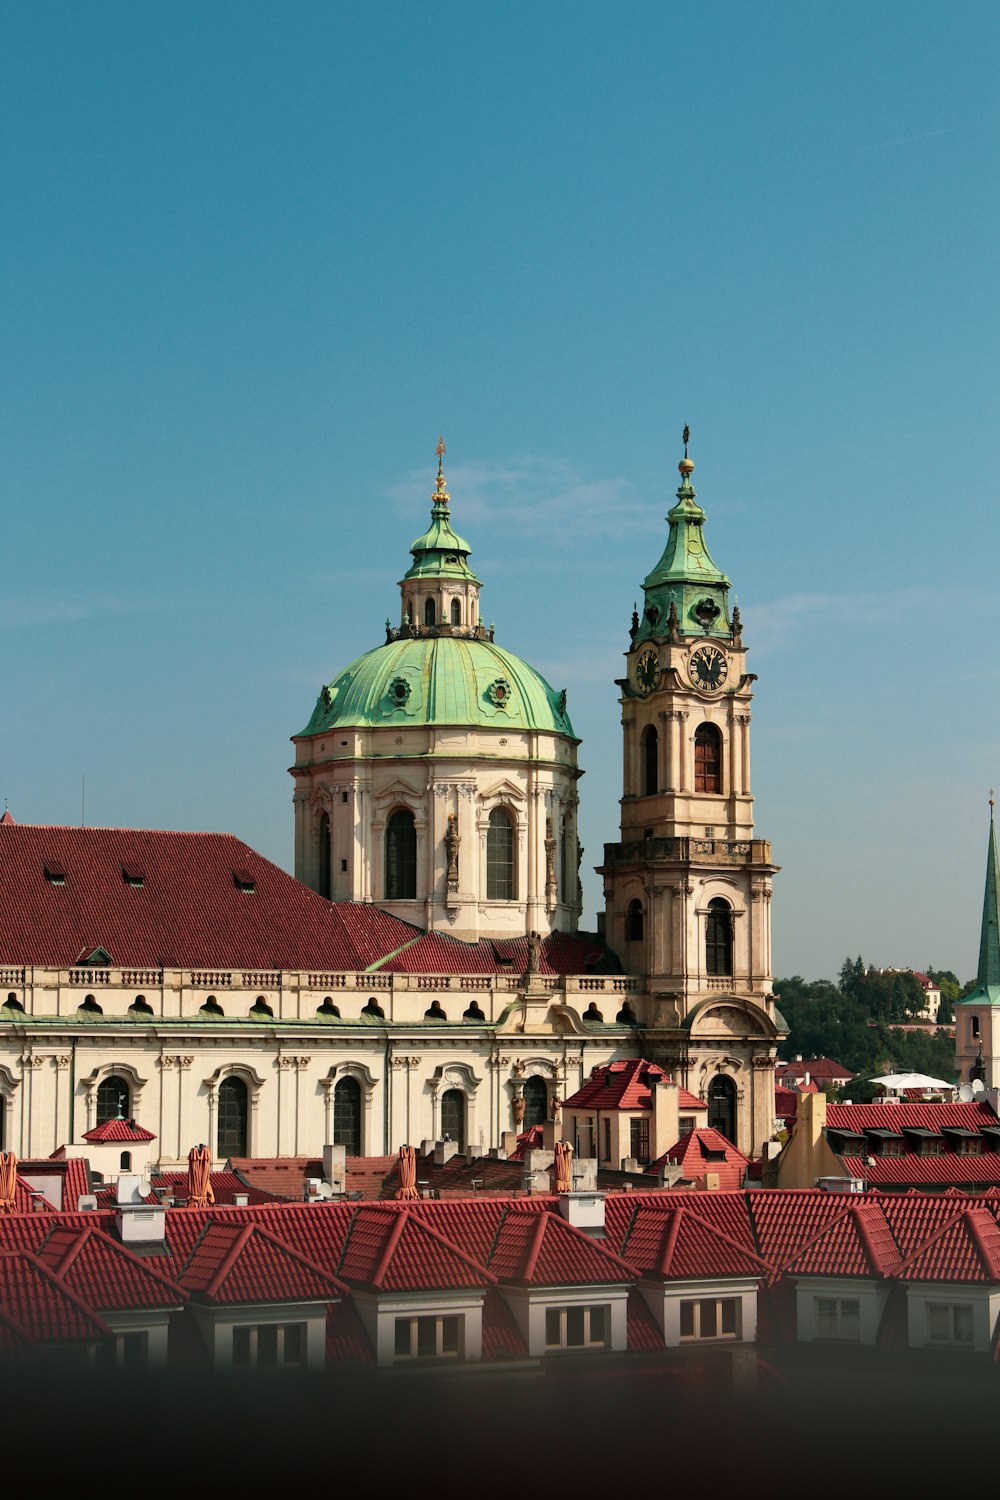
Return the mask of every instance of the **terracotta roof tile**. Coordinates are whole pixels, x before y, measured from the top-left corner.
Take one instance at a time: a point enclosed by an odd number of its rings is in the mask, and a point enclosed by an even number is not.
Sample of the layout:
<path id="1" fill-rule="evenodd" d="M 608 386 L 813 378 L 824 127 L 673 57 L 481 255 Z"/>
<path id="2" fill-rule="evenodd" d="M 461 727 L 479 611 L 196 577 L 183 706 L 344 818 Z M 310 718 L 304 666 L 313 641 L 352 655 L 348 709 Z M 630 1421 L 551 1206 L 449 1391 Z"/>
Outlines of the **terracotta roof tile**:
<path id="1" fill-rule="evenodd" d="M 761 1277 L 769 1274 L 773 1268 L 752 1250 L 700 1216 L 692 1207 L 685 1205 L 663 1209 L 645 1205 L 631 1225 L 624 1247 L 624 1255 L 647 1276 L 667 1279 L 691 1279 L 701 1277 Z"/>
<path id="2" fill-rule="evenodd" d="M 412 1290 L 433 1287 L 453 1289 L 491 1285 L 495 1279 L 490 1272 L 406 1206 L 373 1205 L 359 1208 L 353 1218 L 338 1273 L 349 1284 L 369 1286 L 382 1291 Z"/>
<path id="3" fill-rule="evenodd" d="M 237 839 L 224 834 L 45 826 L 0 825 L 0 908 L 5 912 L 0 941 L 0 963 L 73 966 L 82 952 L 104 947 L 115 966 L 362 971 L 411 940 L 418 930 L 367 903 L 332 905 Z M 65 883 L 54 887 L 44 876 L 45 863 L 57 863 L 65 873 Z M 122 876 L 123 864 L 143 870 L 142 888 L 131 887 Z M 253 879 L 253 894 L 238 889 L 233 871 L 242 870 Z"/>
<path id="4" fill-rule="evenodd" d="M 619 1110 L 643 1110 L 652 1108 L 651 1082 L 670 1081 L 669 1075 L 660 1065 L 641 1058 L 615 1061 L 593 1069 L 590 1076 L 578 1091 L 564 1101 L 563 1108 L 577 1111 L 582 1109 Z M 679 1106 L 687 1110 L 707 1110 L 707 1106 L 685 1090 L 679 1090 Z"/>
<path id="5" fill-rule="evenodd" d="M 133 1120 L 112 1119 L 84 1133 L 83 1139 L 91 1143 L 114 1142 L 132 1143 L 137 1142 L 148 1142 L 156 1139 L 155 1134 L 136 1124 Z"/>
<path id="6" fill-rule="evenodd" d="M 710 1127 L 697 1127 L 678 1140 L 658 1161 L 651 1164 L 647 1171 L 652 1175 L 663 1162 L 680 1165 L 684 1179 L 702 1183 L 708 1174 L 718 1174 L 720 1190 L 741 1188 L 748 1160 L 724 1135 Z"/>
<path id="7" fill-rule="evenodd" d="M 900 1263 L 899 1251 L 883 1213 L 871 1200 L 856 1204 L 848 1203 L 839 1217 L 835 1218 L 795 1252 L 782 1269 L 783 1274 L 846 1277 L 883 1278 L 896 1272 Z"/>
<path id="8" fill-rule="evenodd" d="M 979 1283 L 1000 1283 L 1000 1228 L 993 1213 L 988 1208 L 964 1207 L 938 1230 L 926 1243 L 907 1258 L 897 1273 L 903 1281 L 955 1281 Z"/>
<path id="9" fill-rule="evenodd" d="M 564 1220 L 557 1211 L 540 1214 L 521 1210 L 515 1203 L 503 1217 L 489 1261 L 489 1268 L 500 1281 L 531 1285 L 572 1285 L 616 1282 L 635 1277 L 635 1269 L 607 1248 Z"/>
<path id="10" fill-rule="evenodd" d="M 109 1326 L 92 1310 L 57 1276 L 26 1251 L 0 1249 L 0 1305 L 18 1329 L 39 1342 L 67 1344 L 96 1342 L 110 1335 Z"/>
<path id="11" fill-rule="evenodd" d="M 117 1240 L 97 1227 L 81 1229 L 58 1225 L 36 1252 L 38 1260 L 54 1273 L 90 1307 L 100 1311 L 177 1306 L 186 1301 L 186 1293 L 148 1260 L 140 1259 Z"/>

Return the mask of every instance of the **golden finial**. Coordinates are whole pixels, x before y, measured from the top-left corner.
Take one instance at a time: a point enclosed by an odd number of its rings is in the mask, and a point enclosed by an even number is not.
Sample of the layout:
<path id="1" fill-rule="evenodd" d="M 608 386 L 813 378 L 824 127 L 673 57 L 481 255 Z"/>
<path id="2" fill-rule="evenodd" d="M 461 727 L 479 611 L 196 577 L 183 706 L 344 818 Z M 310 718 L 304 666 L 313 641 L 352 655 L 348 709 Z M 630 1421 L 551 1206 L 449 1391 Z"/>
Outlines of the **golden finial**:
<path id="1" fill-rule="evenodd" d="M 443 472 L 443 457 L 446 451 L 446 446 L 442 435 L 441 434 L 435 451 L 439 459 L 436 487 L 438 493 L 443 495 L 445 488 L 445 482 Z"/>
<path id="2" fill-rule="evenodd" d="M 447 503 L 450 498 L 446 489 L 446 483 L 443 472 L 443 457 L 446 451 L 446 447 L 442 434 L 435 450 L 439 460 L 436 484 L 436 499 Z"/>
<path id="3" fill-rule="evenodd" d="M 688 456 L 688 445 L 690 437 L 690 428 L 686 424 L 683 430 L 682 439 L 684 446 L 684 455 L 678 466 L 683 480 L 687 479 L 693 471 L 695 466 Z"/>

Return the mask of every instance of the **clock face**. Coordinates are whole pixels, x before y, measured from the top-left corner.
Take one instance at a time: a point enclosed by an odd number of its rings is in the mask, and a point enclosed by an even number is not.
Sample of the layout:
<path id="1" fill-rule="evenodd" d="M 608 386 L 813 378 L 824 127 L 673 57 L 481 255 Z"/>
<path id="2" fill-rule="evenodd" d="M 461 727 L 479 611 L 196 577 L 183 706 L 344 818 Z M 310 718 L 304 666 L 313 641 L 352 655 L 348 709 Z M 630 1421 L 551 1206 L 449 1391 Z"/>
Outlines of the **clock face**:
<path id="1" fill-rule="evenodd" d="M 650 649 L 646 649 L 639 657 L 636 664 L 636 684 L 640 694 L 647 695 L 657 686 L 660 675 L 660 666 L 657 653 Z"/>
<path id="2" fill-rule="evenodd" d="M 695 686 L 707 690 L 715 690 L 721 688 L 727 678 L 728 666 L 725 654 L 715 646 L 705 645 L 697 649 L 692 655 L 689 661 L 689 671 L 691 679 Z"/>

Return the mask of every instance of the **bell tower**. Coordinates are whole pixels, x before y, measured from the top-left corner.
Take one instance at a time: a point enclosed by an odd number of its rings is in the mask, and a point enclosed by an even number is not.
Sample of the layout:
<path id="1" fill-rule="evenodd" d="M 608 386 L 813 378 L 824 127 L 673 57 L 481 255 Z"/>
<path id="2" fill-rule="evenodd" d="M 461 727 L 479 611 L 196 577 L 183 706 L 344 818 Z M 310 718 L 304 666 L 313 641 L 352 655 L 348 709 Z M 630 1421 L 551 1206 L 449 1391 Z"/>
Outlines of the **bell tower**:
<path id="1" fill-rule="evenodd" d="M 620 842 L 604 845 L 605 939 L 643 988 L 636 1005 L 643 1052 L 709 1105 L 709 1121 L 748 1155 L 759 1155 L 774 1121 L 773 1065 L 782 1025 L 772 997 L 770 907 L 774 866 L 769 842 L 754 837 L 750 765 L 750 708 L 755 675 L 748 671 L 739 608 L 730 604 L 730 580 L 714 563 L 705 541 L 705 512 L 697 502 L 686 427 L 676 502 L 667 517 L 669 532 L 662 556 L 643 582 L 644 610 L 633 612 L 625 675 L 620 680 L 624 755 Z"/>

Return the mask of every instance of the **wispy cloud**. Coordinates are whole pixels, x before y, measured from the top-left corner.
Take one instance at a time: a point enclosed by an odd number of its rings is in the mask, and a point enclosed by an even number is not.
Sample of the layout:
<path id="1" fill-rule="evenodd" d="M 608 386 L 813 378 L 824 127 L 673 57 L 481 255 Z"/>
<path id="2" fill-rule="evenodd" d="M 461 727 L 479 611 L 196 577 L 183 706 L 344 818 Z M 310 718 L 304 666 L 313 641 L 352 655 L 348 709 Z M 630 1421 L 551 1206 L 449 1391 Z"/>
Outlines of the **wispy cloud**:
<path id="1" fill-rule="evenodd" d="M 630 481 L 622 477 L 586 478 L 565 461 L 529 455 L 502 463 L 476 462 L 445 468 L 455 527 L 461 533 L 466 523 L 483 522 L 488 536 L 489 528 L 502 526 L 526 537 L 544 536 L 550 545 L 567 547 L 582 539 L 589 541 L 613 528 L 617 534 L 648 529 L 655 507 L 640 499 Z M 411 518 L 429 506 L 431 489 L 425 468 L 391 487 L 388 494 L 395 507 Z"/>
<path id="2" fill-rule="evenodd" d="M 20 629 L 67 624 L 104 616 L 132 614 L 156 607 L 146 601 L 137 601 L 98 595 L 72 598 L 61 597 L 55 598 L 10 596 L 0 600 L 0 630 Z"/>
<path id="3" fill-rule="evenodd" d="M 751 605 L 746 609 L 744 624 L 755 650 L 763 653 L 776 649 L 796 634 L 829 626 L 839 627 L 883 625 L 906 618 L 923 616 L 927 607 L 926 593 L 910 587 L 902 590 L 837 594 L 797 594 L 781 599 Z"/>

